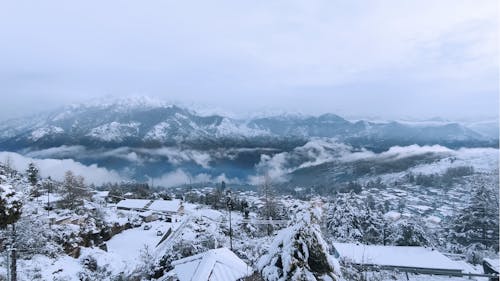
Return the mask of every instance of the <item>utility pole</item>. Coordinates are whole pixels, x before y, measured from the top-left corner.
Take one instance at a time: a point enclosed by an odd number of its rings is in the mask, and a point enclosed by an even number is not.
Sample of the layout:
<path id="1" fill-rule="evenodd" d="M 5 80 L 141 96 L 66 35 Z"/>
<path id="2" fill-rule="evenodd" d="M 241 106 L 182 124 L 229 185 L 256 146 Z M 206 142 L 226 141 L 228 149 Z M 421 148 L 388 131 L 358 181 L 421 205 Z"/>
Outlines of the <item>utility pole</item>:
<path id="1" fill-rule="evenodd" d="M 232 235 L 232 223 L 231 212 L 233 205 L 232 199 L 231 196 L 231 191 L 229 188 L 227 191 L 227 195 L 226 204 L 228 209 L 229 215 L 229 228 L 230 244 L 230 248 L 231 252 L 233 250 Z"/>
<path id="2" fill-rule="evenodd" d="M 11 263 L 10 268 L 11 274 L 11 280 L 9 281 L 17 281 L 17 264 L 16 245 L 17 247 L 16 238 L 16 234 L 15 223 L 13 223 L 12 226 L 12 230 L 11 257 Z"/>

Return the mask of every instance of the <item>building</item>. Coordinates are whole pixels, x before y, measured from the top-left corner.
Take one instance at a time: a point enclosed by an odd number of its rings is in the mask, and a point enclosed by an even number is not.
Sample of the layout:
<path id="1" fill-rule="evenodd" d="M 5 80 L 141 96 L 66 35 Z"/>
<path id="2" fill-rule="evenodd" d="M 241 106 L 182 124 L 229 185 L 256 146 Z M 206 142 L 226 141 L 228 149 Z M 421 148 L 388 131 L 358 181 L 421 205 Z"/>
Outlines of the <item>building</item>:
<path id="1" fill-rule="evenodd" d="M 177 199 L 172 199 L 174 200 L 156 200 L 152 202 L 148 209 L 154 212 L 156 212 L 171 216 L 173 215 L 182 214 L 184 209 L 181 200 Z"/>
<path id="2" fill-rule="evenodd" d="M 158 219 L 158 216 L 154 213 L 151 211 L 146 211 L 144 212 L 140 212 L 139 215 L 143 220 L 145 222 L 150 222 L 154 221 Z"/>
<path id="3" fill-rule="evenodd" d="M 452 260 L 435 249 L 425 247 L 403 246 L 366 245 L 350 243 L 333 243 L 335 257 L 339 259 L 342 263 L 350 264 L 356 267 L 390 270 L 395 270 L 402 272 L 455 276 L 462 276 L 464 270 L 460 263 Z"/>
<path id="4" fill-rule="evenodd" d="M 117 203 L 116 208 L 122 210 L 127 210 L 144 211 L 151 204 L 151 200 L 145 199 L 125 199 Z"/>
<path id="5" fill-rule="evenodd" d="M 226 248 L 218 248 L 203 253 L 188 257 L 172 262 L 173 267 L 179 281 L 190 281 L 194 280 L 201 281 L 235 281 L 253 274 L 252 268 L 250 267 L 230 250 Z"/>

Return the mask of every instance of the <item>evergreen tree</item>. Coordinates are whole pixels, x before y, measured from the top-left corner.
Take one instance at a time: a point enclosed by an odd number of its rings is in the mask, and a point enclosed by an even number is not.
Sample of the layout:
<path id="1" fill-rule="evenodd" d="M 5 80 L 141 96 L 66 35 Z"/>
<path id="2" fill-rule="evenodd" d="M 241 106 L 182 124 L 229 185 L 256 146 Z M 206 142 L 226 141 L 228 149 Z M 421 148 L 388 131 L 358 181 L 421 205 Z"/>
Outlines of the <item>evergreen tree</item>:
<path id="1" fill-rule="evenodd" d="M 497 252 L 499 249 L 499 210 L 498 191 L 481 185 L 473 188 L 471 197 L 467 205 L 454 216 L 450 229 L 450 236 L 451 240 L 461 245 L 466 246 L 476 243 L 492 248 Z"/>
<path id="2" fill-rule="evenodd" d="M 351 192 L 350 194 L 339 194 L 335 201 L 331 203 L 326 218 L 326 222 L 327 232 L 331 239 L 338 242 L 362 242 L 366 244 L 383 244 L 385 239 L 383 238 L 387 235 L 385 222 L 380 211 L 375 208 L 372 209 L 359 196 Z"/>
<path id="3" fill-rule="evenodd" d="M 399 221 L 391 227 L 390 232 L 389 239 L 392 244 L 399 246 L 430 246 L 431 242 L 429 238 L 424 229 L 418 221 L 409 221 L 404 219 Z"/>
<path id="4" fill-rule="evenodd" d="M 32 161 L 30 164 L 29 162 L 28 168 L 26 171 L 28 179 L 30 182 L 32 186 L 35 186 L 37 184 L 39 175 L 39 171 L 38 169 Z"/>
<path id="5" fill-rule="evenodd" d="M 345 195 L 339 194 L 335 201 L 332 203 L 327 215 L 327 225 L 328 233 L 335 241 L 344 242 L 350 242 L 361 241 L 363 236 L 362 224 L 364 211 L 362 208 L 362 202 L 352 193 Z"/>
<path id="6" fill-rule="evenodd" d="M 21 215 L 22 209 L 22 202 L 20 197 L 10 185 L 0 184 L 0 229 L 5 229 L 11 224 L 11 245 L 12 249 L 10 254 L 11 264 L 10 268 L 11 280 L 17 280 L 17 270 L 16 235 L 16 231 L 15 224 L 19 219 Z"/>
<path id="7" fill-rule="evenodd" d="M 21 199 L 11 186 L 6 184 L 1 184 L 0 187 L 0 229 L 5 229 L 9 225 L 14 223 L 20 218 L 22 209 L 22 203 Z"/>
<path id="8" fill-rule="evenodd" d="M 321 216 L 321 211 L 318 209 L 309 209 L 309 210 L 298 213 L 289 227 L 280 231 L 273 242 L 267 254 L 262 257 L 258 263 L 258 267 L 261 272 L 263 279 L 267 281 L 283 281 L 287 280 L 298 281 L 300 280 L 315 281 L 339 280 L 340 271 L 338 263 L 329 253 L 327 244 L 323 238 L 318 224 Z"/>

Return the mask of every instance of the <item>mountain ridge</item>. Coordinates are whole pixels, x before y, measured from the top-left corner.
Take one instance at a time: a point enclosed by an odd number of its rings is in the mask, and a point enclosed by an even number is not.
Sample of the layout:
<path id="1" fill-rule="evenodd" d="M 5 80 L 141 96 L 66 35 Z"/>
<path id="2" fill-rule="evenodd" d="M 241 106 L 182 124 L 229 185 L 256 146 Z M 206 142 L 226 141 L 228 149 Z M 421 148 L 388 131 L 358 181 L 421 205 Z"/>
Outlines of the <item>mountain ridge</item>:
<path id="1" fill-rule="evenodd" d="M 145 97 L 98 101 L 72 105 L 29 117 L 14 119 L 0 122 L 0 149 L 11 150 L 50 148 L 65 145 L 81 145 L 93 147 L 118 147 L 123 146 L 144 147 L 183 146 L 200 148 L 229 147 L 279 147 L 289 142 L 295 144 L 305 143 L 309 139 L 315 137 L 333 138 L 357 146 L 374 146 L 389 147 L 395 144 L 439 144 L 453 147 L 468 146 L 495 146 L 495 138 L 480 133 L 458 123 L 448 122 L 416 125 L 393 121 L 382 123 L 363 120 L 352 122 L 332 113 L 328 113 L 316 116 L 310 115 L 286 114 L 245 119 L 238 119 L 216 114 L 202 115 L 192 110 L 168 103 Z"/>

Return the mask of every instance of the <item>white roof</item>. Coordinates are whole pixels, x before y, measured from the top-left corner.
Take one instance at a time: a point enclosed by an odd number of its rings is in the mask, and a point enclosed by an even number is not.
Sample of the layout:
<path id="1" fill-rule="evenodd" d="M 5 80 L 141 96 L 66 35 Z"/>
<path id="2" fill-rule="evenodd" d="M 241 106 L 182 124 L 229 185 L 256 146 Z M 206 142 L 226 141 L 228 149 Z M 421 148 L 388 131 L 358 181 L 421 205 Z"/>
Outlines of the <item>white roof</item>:
<path id="1" fill-rule="evenodd" d="M 96 193 L 97 198 L 98 197 L 102 197 L 105 198 L 103 197 L 108 197 L 109 193 L 109 191 L 100 191 Z"/>
<path id="2" fill-rule="evenodd" d="M 156 200 L 147 208 L 153 211 L 166 212 L 178 212 L 180 207 L 181 202 L 178 198 L 173 200 Z"/>
<path id="3" fill-rule="evenodd" d="M 59 195 L 54 193 L 49 193 L 49 195 L 45 194 L 39 196 L 38 199 L 46 204 L 48 199 L 51 204 L 54 203 L 61 201 L 63 199 L 62 196 Z"/>
<path id="4" fill-rule="evenodd" d="M 248 267 L 246 263 L 236 256 L 233 252 L 226 248 L 220 248 L 218 249 L 210 250 L 206 252 L 172 262 L 176 274 L 180 281 L 234 281 L 252 274 L 252 269 Z"/>
<path id="5" fill-rule="evenodd" d="M 410 267 L 432 269 L 457 270 L 462 271 L 462 268 L 459 264 L 445 256 L 436 250 L 429 248 L 421 247 L 399 246 L 366 245 L 349 243 L 332 243 L 339 254 L 340 258 L 353 263 L 360 264 L 385 266 Z"/>
<path id="6" fill-rule="evenodd" d="M 492 268 L 493 269 L 497 272 L 500 272 L 500 261 L 497 259 L 484 258 L 484 262 L 485 260 Z"/>
<path id="7" fill-rule="evenodd" d="M 401 217 L 401 213 L 394 211 L 390 211 L 384 214 L 384 218 L 387 218 L 385 219 L 390 220 L 395 221 L 400 219 Z"/>
<path id="8" fill-rule="evenodd" d="M 145 208 L 146 205 L 151 202 L 151 200 L 141 199 L 126 199 L 117 203 L 117 207 L 133 209 L 141 209 Z"/>

